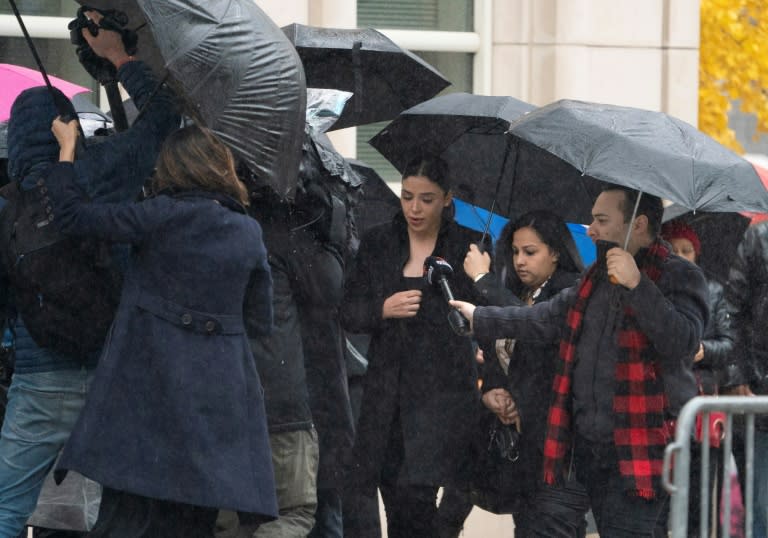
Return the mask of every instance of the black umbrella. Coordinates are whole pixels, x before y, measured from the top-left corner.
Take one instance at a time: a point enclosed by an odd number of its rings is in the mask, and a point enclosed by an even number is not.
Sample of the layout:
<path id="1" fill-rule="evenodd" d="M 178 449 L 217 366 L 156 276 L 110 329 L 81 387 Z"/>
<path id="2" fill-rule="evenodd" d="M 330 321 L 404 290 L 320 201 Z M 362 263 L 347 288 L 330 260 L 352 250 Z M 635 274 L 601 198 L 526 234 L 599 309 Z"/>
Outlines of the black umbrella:
<path id="1" fill-rule="evenodd" d="M 302 68 L 296 51 L 273 21 L 251 0 L 230 0 L 223 2 L 180 0 L 77 0 L 82 4 L 101 9 L 118 9 L 129 15 L 129 27 L 138 29 L 139 39 L 137 57 L 146 60 L 161 77 L 167 72 L 190 106 L 189 112 L 221 137 L 237 155 L 247 163 L 260 182 L 273 188 L 280 197 L 291 198 L 295 189 L 303 136 L 306 92 Z"/>
<path id="2" fill-rule="evenodd" d="M 337 129 L 392 119 L 400 112 L 436 95 L 450 84 L 436 69 L 414 54 L 400 47 L 378 31 L 371 29 L 343 29 L 314 27 L 297 24 L 292 24 L 282 28 L 289 40 L 294 44 L 303 64 L 306 77 L 307 86 L 317 88 L 330 88 L 352 92 L 353 95 L 340 118 L 331 129 Z"/>
<path id="3" fill-rule="evenodd" d="M 439 155 L 447 162 L 455 196 L 466 202 L 511 217 L 531 209 L 531 199 L 538 199 L 540 209 L 551 206 L 550 194 L 559 195 L 549 188 L 539 194 L 539 187 L 534 181 L 529 185 L 518 185 L 512 180 L 516 169 L 526 168 L 526 178 L 537 178 L 538 161 L 518 151 L 512 138 L 505 134 L 512 123 L 535 109 L 534 106 L 511 97 L 486 96 L 461 93 L 455 93 L 437 97 L 406 110 L 374 137 L 369 142 L 401 172 L 410 160 L 425 154 Z M 553 158 L 548 160 L 552 166 L 569 167 Z M 515 205 L 511 202 L 519 199 L 525 203 Z"/>
<path id="4" fill-rule="evenodd" d="M 665 208 L 662 222 L 681 221 L 690 226 L 696 233 L 701 243 L 701 253 L 698 258 L 697 263 L 705 272 L 723 283 L 727 282 L 730 266 L 735 257 L 737 249 L 750 222 L 750 218 L 735 212 L 713 212 L 691 211 L 677 204 L 673 204 Z"/>
<path id="5" fill-rule="evenodd" d="M 687 123 L 663 113 L 633 108 L 566 100 L 562 100 L 540 108 L 516 121 L 509 129 L 510 135 L 521 144 L 521 151 L 531 153 L 545 172 L 552 166 L 547 186 L 554 188 L 556 183 L 570 183 L 571 191 L 578 192 L 588 183 L 594 183 L 589 177 L 631 188 L 670 200 L 688 209 L 714 212 L 751 210 L 768 211 L 768 194 L 751 164 Z M 565 162 L 573 167 L 570 171 L 557 168 L 557 160 Z M 573 206 L 577 200 L 567 197 L 560 205 Z"/>
<path id="6" fill-rule="evenodd" d="M 401 206 L 399 197 L 395 194 L 385 181 L 372 167 L 361 161 L 350 159 L 348 161 L 352 168 L 363 180 L 361 195 L 353 211 L 358 234 L 361 237 L 370 229 L 378 225 L 390 222 Z"/>

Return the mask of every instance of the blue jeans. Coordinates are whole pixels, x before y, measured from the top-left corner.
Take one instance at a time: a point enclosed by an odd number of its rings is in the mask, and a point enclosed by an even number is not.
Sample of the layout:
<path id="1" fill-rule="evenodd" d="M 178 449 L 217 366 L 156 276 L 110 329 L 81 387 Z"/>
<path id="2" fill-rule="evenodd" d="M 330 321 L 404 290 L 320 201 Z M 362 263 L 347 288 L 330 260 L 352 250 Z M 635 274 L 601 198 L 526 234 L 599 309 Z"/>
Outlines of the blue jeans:
<path id="1" fill-rule="evenodd" d="M 44 480 L 59 452 L 67 440 L 84 405 L 91 377 L 92 371 L 82 368 L 38 373 L 14 374 L 8 393 L 8 403 L 4 422 L 0 435 L 0 538 L 16 538 L 22 530 L 27 520 L 34 510 Z"/>
<path id="2" fill-rule="evenodd" d="M 342 499 L 339 491 L 331 488 L 317 488 L 317 509 L 315 513 L 315 525 L 307 538 L 343 538 L 342 510 Z"/>

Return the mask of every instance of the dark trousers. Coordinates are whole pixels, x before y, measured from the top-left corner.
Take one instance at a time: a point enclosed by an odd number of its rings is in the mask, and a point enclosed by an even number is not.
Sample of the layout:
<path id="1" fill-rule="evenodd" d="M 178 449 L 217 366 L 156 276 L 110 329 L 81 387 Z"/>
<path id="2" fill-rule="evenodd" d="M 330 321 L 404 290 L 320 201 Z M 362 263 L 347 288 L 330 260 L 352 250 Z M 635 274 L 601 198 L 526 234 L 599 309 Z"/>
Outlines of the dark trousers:
<path id="1" fill-rule="evenodd" d="M 437 510 L 437 518 L 438 534 L 439 538 L 458 538 L 463 528 L 465 521 L 473 507 L 470 498 L 469 490 L 456 486 L 448 486 L 443 489 L 443 494 Z"/>
<path id="2" fill-rule="evenodd" d="M 700 536 L 701 496 L 701 469 L 702 453 L 701 446 L 698 442 L 692 441 L 690 467 L 688 525 L 688 536 L 695 537 Z M 705 479 L 709 491 L 707 509 L 708 527 L 710 532 L 719 527 L 720 482 L 723 457 L 723 449 L 710 447 L 709 458 L 709 465 Z M 713 523 L 712 516 L 713 496 L 715 503 L 715 512 L 718 516 Z"/>
<path id="3" fill-rule="evenodd" d="M 438 536 L 436 499 L 438 487 L 428 486 L 406 486 L 381 484 L 380 489 L 386 512 L 387 526 L 387 537 L 392 538 L 434 538 Z"/>
<path id="4" fill-rule="evenodd" d="M 584 538 L 586 534 L 587 523 L 585 517 L 590 508 L 589 498 L 583 485 L 573 477 L 565 480 L 563 484 L 550 486 L 542 483 L 532 495 L 521 498 L 520 509 L 512 513 L 515 526 L 515 538 Z"/>
<path id="5" fill-rule="evenodd" d="M 584 535 L 584 516 L 591 507 L 601 538 L 661 538 L 667 536 L 668 495 L 660 491 L 656 498 L 649 500 L 628 494 L 619 471 L 615 449 L 612 444 L 600 445 L 579 438 L 574 446 L 573 462 L 569 478 L 564 485 L 542 487 L 537 493 L 536 511 L 531 519 L 522 521 L 524 536 L 533 536 L 541 538 L 567 538 Z"/>
<path id="6" fill-rule="evenodd" d="M 104 487 L 98 518 L 93 530 L 88 534 L 88 538 L 166 538 L 176 536 L 188 538 L 213 538 L 218 509 L 208 508 L 173 502 L 154 499 L 115 490 Z"/>
<path id="7" fill-rule="evenodd" d="M 575 443 L 574 465 L 577 481 L 584 485 L 597 526 L 598 532 L 601 538 L 659 538 L 667 536 L 667 521 L 669 506 L 669 497 L 664 491 L 658 491 L 655 499 L 646 499 L 629 494 L 625 490 L 624 482 L 619 470 L 615 447 L 611 444 L 599 445 L 580 438 Z"/>

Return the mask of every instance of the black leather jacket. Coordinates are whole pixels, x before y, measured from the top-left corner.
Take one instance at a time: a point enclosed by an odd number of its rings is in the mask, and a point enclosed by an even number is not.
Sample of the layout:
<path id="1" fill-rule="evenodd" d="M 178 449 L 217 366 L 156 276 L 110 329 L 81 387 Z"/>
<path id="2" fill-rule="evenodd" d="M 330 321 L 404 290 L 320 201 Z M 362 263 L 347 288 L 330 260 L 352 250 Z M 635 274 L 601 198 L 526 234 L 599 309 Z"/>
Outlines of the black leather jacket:
<path id="1" fill-rule="evenodd" d="M 768 394 L 768 333 L 765 329 L 765 321 L 768 316 L 768 222 L 763 222 L 748 228 L 739 247 L 729 275 L 729 280 L 725 296 L 737 334 L 737 344 L 731 360 L 725 366 L 723 386 L 749 384 L 755 394 Z"/>
<path id="2" fill-rule="evenodd" d="M 725 299 L 723 286 L 715 280 L 708 278 L 707 283 L 709 293 L 708 298 L 710 317 L 705 327 L 702 342 L 704 351 L 704 355 L 701 361 L 694 363 L 694 372 L 705 394 L 715 394 L 717 385 L 728 385 L 733 383 L 727 378 L 728 365 L 733 361 L 732 357 L 735 346 L 736 334 Z"/>

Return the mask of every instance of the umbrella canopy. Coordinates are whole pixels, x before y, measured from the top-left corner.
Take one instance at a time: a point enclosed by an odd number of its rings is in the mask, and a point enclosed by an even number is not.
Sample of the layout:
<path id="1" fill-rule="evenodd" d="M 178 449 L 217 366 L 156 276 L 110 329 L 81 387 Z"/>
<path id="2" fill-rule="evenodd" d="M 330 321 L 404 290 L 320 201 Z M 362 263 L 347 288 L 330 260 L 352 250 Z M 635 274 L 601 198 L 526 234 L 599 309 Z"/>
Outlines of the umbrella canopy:
<path id="1" fill-rule="evenodd" d="M 510 145 L 511 139 L 504 134 L 514 121 L 533 110 L 534 106 L 511 97 L 486 96 L 463 93 L 454 93 L 436 97 L 402 112 L 397 118 L 370 140 L 370 144 L 383 155 L 401 172 L 410 160 L 424 154 L 438 155 L 446 161 L 452 181 L 454 195 L 467 202 L 490 210 L 496 195 L 509 199 L 511 183 L 505 180 L 500 183 L 498 179 L 511 171 L 514 160 Z M 501 193 L 496 192 L 496 184 L 501 185 Z M 509 215 L 507 211 L 497 211 L 498 212 Z"/>
<path id="2" fill-rule="evenodd" d="M 517 121 L 509 128 L 510 135 L 531 144 L 573 166 L 577 173 L 551 178 L 557 181 L 579 180 L 584 175 L 652 194 L 672 201 L 688 209 L 713 212 L 750 210 L 768 211 L 768 194 L 751 164 L 687 123 L 663 113 L 633 108 L 566 100 L 561 100 L 536 110 Z"/>
<path id="3" fill-rule="evenodd" d="M 18 95 L 27 88 L 46 85 L 39 71 L 11 64 L 0 64 L 0 79 L 2 83 L 0 90 L 0 121 L 7 121 L 10 117 L 11 106 Z M 77 94 L 92 91 L 88 88 L 83 87 L 53 76 L 49 75 L 50 84 L 57 88 L 70 99 Z"/>
<path id="4" fill-rule="evenodd" d="M 292 198 L 295 189 L 303 137 L 306 91 L 301 63 L 295 50 L 272 20 L 251 0 L 231 0 L 224 2 L 175 0 L 77 0 L 82 4 L 101 9 L 117 9 L 128 13 L 130 27 L 136 28 L 146 22 L 147 26 L 139 30 L 138 58 L 146 60 L 162 77 L 167 71 L 189 105 L 190 113 L 212 130 L 246 163 L 260 182 L 271 187 L 283 198 Z"/>
<path id="5" fill-rule="evenodd" d="M 349 164 L 359 177 L 363 178 L 363 183 L 360 198 L 353 210 L 355 222 L 360 238 L 370 229 L 378 225 L 390 222 L 401 206 L 399 198 L 375 170 L 367 164 L 359 160 L 347 159 Z"/>
<path id="6" fill-rule="evenodd" d="M 690 226 L 699 238 L 701 245 L 701 252 L 696 263 L 708 274 L 723 283 L 727 282 L 730 266 L 735 257 L 737 249 L 750 222 L 750 218 L 735 212 L 713 212 L 691 211 L 677 204 L 673 204 L 665 208 L 663 218 L 663 223 L 679 220 Z"/>
<path id="7" fill-rule="evenodd" d="M 305 71 L 307 86 L 318 88 L 329 88 L 352 92 L 352 96 L 343 113 L 331 129 L 337 129 L 392 119 L 402 111 L 436 95 L 450 84 L 436 69 L 414 54 L 400 47 L 378 31 L 371 29 L 346 29 L 311 27 L 298 24 L 292 24 L 282 28 L 298 52 Z"/>

